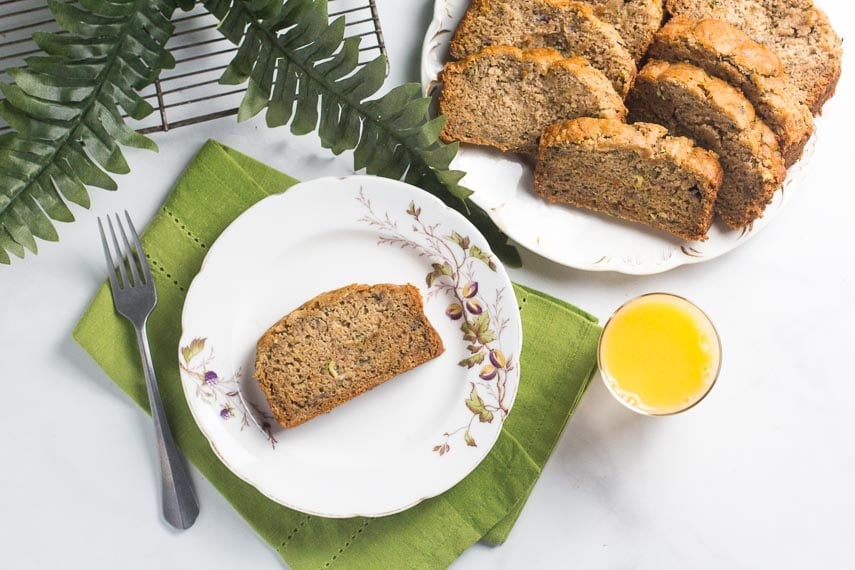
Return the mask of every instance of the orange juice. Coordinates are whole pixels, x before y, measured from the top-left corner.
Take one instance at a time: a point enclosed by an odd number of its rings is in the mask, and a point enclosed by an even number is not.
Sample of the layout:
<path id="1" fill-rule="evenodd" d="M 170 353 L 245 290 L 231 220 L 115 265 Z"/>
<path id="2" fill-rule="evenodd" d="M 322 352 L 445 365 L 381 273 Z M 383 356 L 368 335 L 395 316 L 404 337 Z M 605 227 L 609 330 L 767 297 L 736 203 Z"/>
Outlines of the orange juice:
<path id="1" fill-rule="evenodd" d="M 667 294 L 657 293 L 638 297 L 618 309 L 606 325 L 600 340 L 599 361 L 602 376 L 611 392 L 623 403 L 635 411 L 650 415 L 667 415 L 683 411 L 693 406 L 706 396 L 717 378 L 721 359 L 721 350 L 718 335 L 710 319 L 697 307 L 683 298 Z"/>

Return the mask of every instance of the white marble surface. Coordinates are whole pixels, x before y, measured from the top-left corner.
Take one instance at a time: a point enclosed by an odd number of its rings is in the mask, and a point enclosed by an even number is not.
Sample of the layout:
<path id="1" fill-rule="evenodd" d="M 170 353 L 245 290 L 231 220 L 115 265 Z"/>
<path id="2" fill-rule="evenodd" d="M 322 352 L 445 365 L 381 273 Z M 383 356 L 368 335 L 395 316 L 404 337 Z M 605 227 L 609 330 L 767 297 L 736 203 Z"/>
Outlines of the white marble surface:
<path id="1" fill-rule="evenodd" d="M 458 568 L 582 568 L 591 569 L 846 568 L 855 563 L 853 478 L 855 473 L 852 355 L 855 281 L 855 251 L 851 223 L 855 202 L 851 165 L 855 68 L 849 53 L 837 97 L 825 107 L 832 126 L 818 148 L 804 187 L 770 227 L 747 245 L 719 260 L 647 278 L 570 271 L 524 253 L 525 269 L 512 272 L 515 279 L 571 301 L 604 318 L 628 297 L 653 290 L 673 291 L 695 300 L 713 317 L 722 335 L 725 359 L 720 382 L 703 404 L 685 415 L 663 419 L 639 418 L 613 401 L 599 381 L 593 384 L 561 439 L 513 533 L 503 547 L 474 546 L 453 567 Z M 95 216 L 126 207 L 137 220 L 148 220 L 164 198 L 173 180 L 207 137 L 214 137 L 301 178 L 349 173 L 348 158 L 332 159 L 311 136 L 297 138 L 254 122 L 241 125 L 226 119 L 156 137 L 161 153 L 127 152 L 133 173 L 120 179 L 120 192 L 93 191 L 92 211 L 75 210 L 79 223 L 62 226 L 60 244 L 40 244 L 41 254 L 0 273 L 0 339 L 2 466 L 0 470 L 0 567 L 12 569 L 187 569 L 280 568 L 281 562 L 197 472 L 193 475 L 203 508 L 195 527 L 179 535 L 160 522 L 150 423 L 70 339 L 70 332 L 104 275 L 95 227 Z M 431 12 L 431 0 L 378 0 L 391 55 L 393 81 L 416 80 L 421 35 Z M 844 38 L 855 32 L 855 6 L 842 0 L 820 1 Z"/>

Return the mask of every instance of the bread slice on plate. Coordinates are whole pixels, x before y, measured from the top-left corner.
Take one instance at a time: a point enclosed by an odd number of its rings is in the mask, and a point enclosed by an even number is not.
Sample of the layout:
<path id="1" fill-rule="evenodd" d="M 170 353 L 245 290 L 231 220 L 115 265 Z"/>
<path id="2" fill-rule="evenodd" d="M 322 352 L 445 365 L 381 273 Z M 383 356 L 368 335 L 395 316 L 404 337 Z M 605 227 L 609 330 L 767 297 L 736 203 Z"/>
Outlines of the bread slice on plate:
<path id="1" fill-rule="evenodd" d="M 565 58 L 554 49 L 544 48 L 525 51 L 509 46 L 487 46 L 483 51 L 446 65 L 442 73 L 443 86 L 439 101 L 439 111 L 448 117 L 440 137 L 447 142 L 458 141 L 494 147 L 506 151 L 535 154 L 542 129 L 557 121 L 584 116 L 625 119 L 627 112 L 622 99 L 603 74 L 581 58 Z"/>
<path id="2" fill-rule="evenodd" d="M 661 27 L 664 14 L 664 0 L 584 0 L 592 5 L 595 15 L 603 21 L 614 26 L 621 36 L 636 62 L 640 61 L 645 54 L 651 42 L 656 31 Z"/>
<path id="3" fill-rule="evenodd" d="M 549 126 L 541 137 L 534 184 L 536 192 L 550 202 L 559 202 L 600 212 L 665 231 L 686 240 L 704 240 L 713 220 L 714 206 L 723 175 L 718 159 L 715 154 L 697 147 L 691 139 L 669 136 L 665 128 L 657 124 L 639 123 L 630 126 L 617 120 L 580 118 Z"/>
<path id="4" fill-rule="evenodd" d="M 444 352 L 443 342 L 424 314 L 421 294 L 413 285 L 366 285 L 354 284 L 316 296 L 284 317 L 267 331 L 258 341 L 255 374 L 277 422 L 284 427 L 294 427 L 336 407 L 402 373 L 435 358 Z"/>
<path id="5" fill-rule="evenodd" d="M 823 105 L 834 93 L 841 71 L 842 42 L 823 11 L 815 7 L 811 0 L 666 0 L 666 7 L 669 13 L 698 19 L 713 18 L 726 21 L 742 30 L 753 39 L 774 50 L 780 56 L 785 70 L 802 94 L 804 103 L 815 113 L 819 113 Z"/>
<path id="6" fill-rule="evenodd" d="M 477 53 L 487 46 L 504 45 L 527 49 L 548 47 L 556 49 L 567 57 L 582 56 L 607 76 L 622 97 L 628 92 L 637 71 L 635 62 L 619 34 L 612 25 L 605 23 L 595 16 L 590 4 L 567 0 L 473 0 L 451 40 L 450 54 L 455 60 Z"/>
<path id="7" fill-rule="evenodd" d="M 738 89 L 692 65 L 651 60 L 641 71 L 627 101 L 631 121 L 656 122 L 675 134 L 692 138 L 701 146 L 716 153 L 724 170 L 724 178 L 716 203 L 716 212 L 728 226 L 738 230 L 759 218 L 786 176 L 786 170 L 774 133 L 756 116 L 752 105 Z"/>
<path id="8" fill-rule="evenodd" d="M 801 157 L 804 147 L 813 131 L 813 117 L 809 108 L 801 102 L 799 93 L 784 70 L 779 57 L 773 50 L 753 40 L 735 26 L 721 20 L 709 19 L 698 20 L 676 15 L 656 35 L 648 53 L 651 58 L 672 62 L 684 61 L 693 64 L 739 88 L 754 107 L 757 114 L 776 134 L 787 166 L 792 165 Z"/>

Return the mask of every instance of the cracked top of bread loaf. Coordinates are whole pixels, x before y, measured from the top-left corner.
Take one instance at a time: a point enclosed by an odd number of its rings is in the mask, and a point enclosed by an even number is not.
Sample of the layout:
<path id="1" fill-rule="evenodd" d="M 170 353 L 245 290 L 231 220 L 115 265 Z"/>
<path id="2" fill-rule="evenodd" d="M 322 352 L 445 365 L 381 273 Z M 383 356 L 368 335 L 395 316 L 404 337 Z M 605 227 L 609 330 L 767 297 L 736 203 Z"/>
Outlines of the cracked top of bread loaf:
<path id="1" fill-rule="evenodd" d="M 802 94 L 804 103 L 815 113 L 819 113 L 823 105 L 834 93 L 841 71 L 842 42 L 823 11 L 815 7 L 812 0 L 666 0 L 666 8 L 670 14 L 688 16 L 696 19 L 711 18 L 725 21 L 740 29 L 753 39 L 774 50 L 780 57 L 785 70 Z"/>
<path id="2" fill-rule="evenodd" d="M 798 160 L 813 130 L 813 117 L 809 108 L 801 102 L 801 96 L 785 71 L 780 59 L 773 50 L 751 39 L 748 35 L 729 23 L 714 19 L 694 19 L 676 15 L 656 35 L 648 53 L 651 58 L 673 62 L 685 61 L 693 64 L 739 88 L 754 107 L 757 114 L 777 135 L 783 154 L 788 165 Z"/>

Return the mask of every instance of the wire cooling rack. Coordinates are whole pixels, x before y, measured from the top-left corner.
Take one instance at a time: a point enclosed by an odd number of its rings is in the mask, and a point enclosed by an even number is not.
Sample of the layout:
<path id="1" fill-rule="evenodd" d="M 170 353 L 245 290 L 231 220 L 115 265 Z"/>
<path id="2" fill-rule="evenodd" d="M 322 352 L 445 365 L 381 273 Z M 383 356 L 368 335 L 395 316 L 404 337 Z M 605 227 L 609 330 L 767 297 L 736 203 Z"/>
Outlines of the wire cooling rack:
<path id="1" fill-rule="evenodd" d="M 177 10 L 173 17 L 175 30 L 167 46 L 177 62 L 175 68 L 163 71 L 160 78 L 141 94 L 157 111 L 142 121 L 129 120 L 129 124 L 143 133 L 164 131 L 236 114 L 244 90 L 244 86 L 220 85 L 218 79 L 238 49 L 216 30 L 217 20 L 200 5 L 188 12 Z M 0 0 L 0 81 L 11 82 L 6 69 L 23 65 L 26 57 L 39 54 L 40 50 L 31 39 L 33 32 L 40 31 L 63 33 L 53 18 L 45 0 Z M 361 37 L 360 66 L 383 54 L 387 54 L 375 0 L 327 0 L 330 20 L 344 16 L 346 22 L 345 35 L 349 37 Z M 0 119 L 0 134 L 10 131 L 10 127 Z"/>

